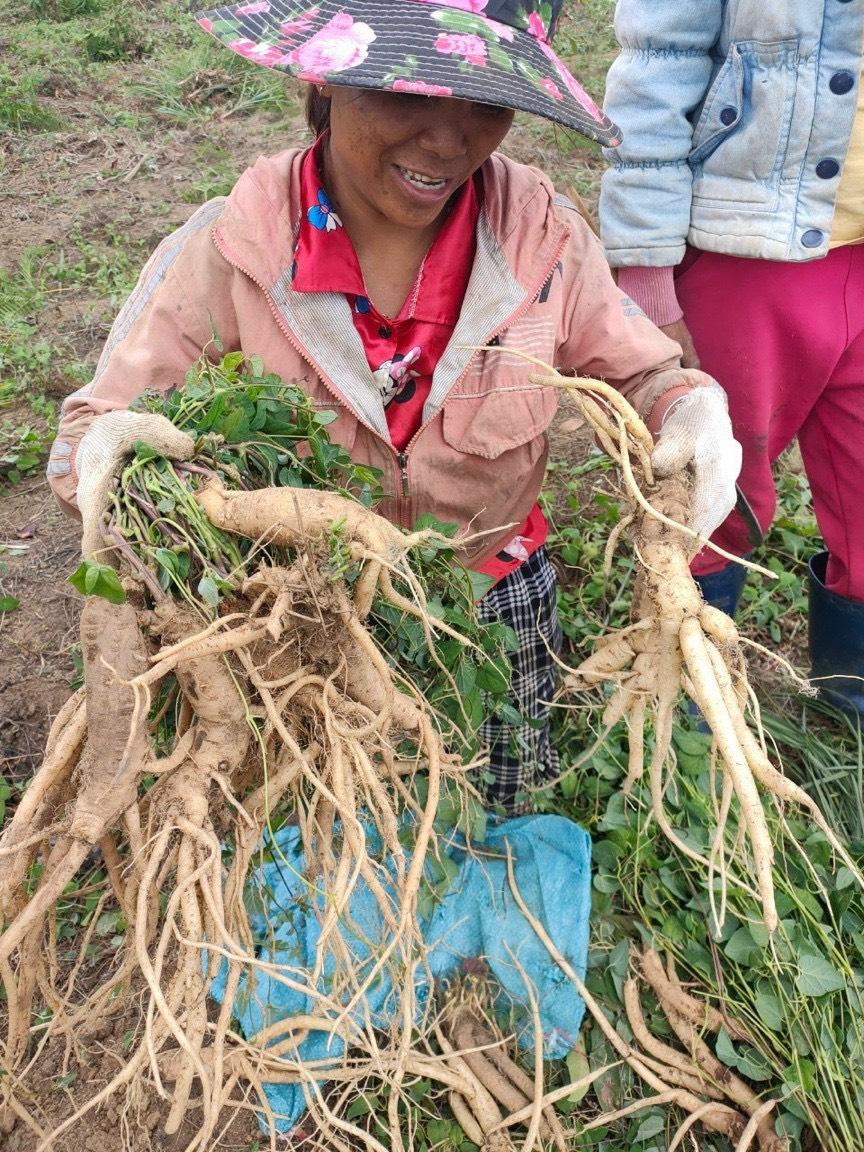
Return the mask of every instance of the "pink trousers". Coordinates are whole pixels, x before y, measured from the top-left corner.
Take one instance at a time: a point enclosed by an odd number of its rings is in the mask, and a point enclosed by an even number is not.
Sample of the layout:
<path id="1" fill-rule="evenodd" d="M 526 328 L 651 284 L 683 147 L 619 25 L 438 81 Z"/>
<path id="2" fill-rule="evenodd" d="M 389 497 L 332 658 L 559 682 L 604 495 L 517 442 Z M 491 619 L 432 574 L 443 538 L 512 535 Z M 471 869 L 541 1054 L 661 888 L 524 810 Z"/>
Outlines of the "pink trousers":
<path id="1" fill-rule="evenodd" d="M 677 294 L 704 370 L 714 376 L 727 391 L 734 431 L 743 448 L 743 467 L 739 483 L 765 532 L 770 525 L 777 505 L 771 465 L 797 435 L 813 498 L 815 517 L 829 553 L 826 586 L 841 596 L 864 601 L 864 244 L 833 249 L 825 259 L 804 263 L 781 263 L 689 250 L 676 277 Z M 712 539 L 739 556 L 753 549 L 746 526 L 737 512 L 732 513 Z M 694 560 L 693 572 L 702 576 L 724 567 L 724 560 L 705 548 Z"/>

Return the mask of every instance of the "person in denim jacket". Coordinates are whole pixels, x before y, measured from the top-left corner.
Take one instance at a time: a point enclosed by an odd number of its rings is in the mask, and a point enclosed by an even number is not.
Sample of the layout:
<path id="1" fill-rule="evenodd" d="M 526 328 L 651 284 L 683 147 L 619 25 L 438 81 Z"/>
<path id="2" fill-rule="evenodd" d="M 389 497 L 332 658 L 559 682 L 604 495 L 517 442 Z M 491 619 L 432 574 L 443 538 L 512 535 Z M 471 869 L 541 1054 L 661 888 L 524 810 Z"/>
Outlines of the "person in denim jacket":
<path id="1" fill-rule="evenodd" d="M 852 714 L 864 708 L 864 605 L 864 490 L 859 475 L 864 429 L 864 104 L 861 81 L 864 0 L 736 0 L 663 0 L 618 0 L 614 25 L 622 51 L 608 74 L 605 111 L 622 128 L 623 144 L 606 152 L 611 164 L 603 179 L 600 210 L 602 239 L 620 286 L 684 351 L 684 364 L 703 368 L 723 384 L 745 460 L 739 482 L 745 498 L 713 537 L 716 543 L 742 556 L 770 526 L 776 505 L 771 464 L 797 436 L 826 550 L 810 560 L 810 646 L 814 677 L 829 677 L 822 692 Z M 733 614 L 743 585 L 744 570 L 703 549 L 692 566 L 707 599 Z"/>

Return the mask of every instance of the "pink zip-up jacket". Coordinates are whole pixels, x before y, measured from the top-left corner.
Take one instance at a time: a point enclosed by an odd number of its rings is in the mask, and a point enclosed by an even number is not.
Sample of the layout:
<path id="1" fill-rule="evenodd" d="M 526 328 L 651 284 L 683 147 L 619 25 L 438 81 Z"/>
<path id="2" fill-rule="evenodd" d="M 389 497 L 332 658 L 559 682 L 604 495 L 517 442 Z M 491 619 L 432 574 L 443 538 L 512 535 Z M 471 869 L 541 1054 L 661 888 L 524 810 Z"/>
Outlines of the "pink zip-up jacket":
<path id="1" fill-rule="evenodd" d="M 478 224 L 476 258 L 456 330 L 436 369 L 420 428 L 402 453 L 391 444 L 382 400 L 343 295 L 294 293 L 291 286 L 294 245 L 304 207 L 299 201 L 301 151 L 292 151 L 260 160 L 243 174 L 229 196 L 208 202 L 156 249 L 112 329 L 92 382 L 67 398 L 48 468 L 49 483 L 63 506 L 74 509 L 77 447 L 93 417 L 126 406 L 144 391 L 181 386 L 188 369 L 217 332 L 224 349 L 260 355 L 267 371 L 301 385 L 316 406 L 339 414 L 327 430 L 356 460 L 382 470 L 385 493 L 381 513 L 406 528 L 426 511 L 480 536 L 466 551 L 466 561 L 479 564 L 496 553 L 524 521 L 540 491 L 547 457 L 546 431 L 556 410 L 557 390 L 529 383 L 532 366 L 513 352 L 525 353 L 564 371 L 604 378 L 623 392 L 654 428 L 672 399 L 711 378 L 679 368 L 680 347 L 665 337 L 613 283 L 600 244 L 573 206 L 559 197 L 542 173 L 496 154 L 483 167 L 485 200 Z"/>

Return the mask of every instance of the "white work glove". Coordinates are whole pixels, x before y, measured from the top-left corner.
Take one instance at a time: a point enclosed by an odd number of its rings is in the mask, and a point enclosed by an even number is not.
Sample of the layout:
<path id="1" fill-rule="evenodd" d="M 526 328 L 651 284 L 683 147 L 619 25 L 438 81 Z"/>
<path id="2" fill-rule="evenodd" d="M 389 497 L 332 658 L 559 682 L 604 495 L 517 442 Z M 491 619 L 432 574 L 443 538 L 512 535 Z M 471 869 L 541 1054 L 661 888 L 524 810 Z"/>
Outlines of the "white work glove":
<path id="1" fill-rule="evenodd" d="M 659 478 L 669 476 L 690 464 L 693 468 L 694 482 L 691 505 L 690 527 L 706 540 L 722 523 L 736 505 L 736 482 L 741 469 L 742 451 L 740 444 L 734 438 L 725 393 L 719 385 L 713 382 L 706 386 L 699 387 L 673 401 L 663 419 L 652 456 L 653 469 Z"/>
<path id="2" fill-rule="evenodd" d="M 78 477 L 76 499 L 83 523 L 82 540 L 82 557 L 89 559 L 105 548 L 102 532 L 102 520 L 109 502 L 113 479 L 119 472 L 125 458 L 131 454 L 136 443 L 143 442 L 160 455 L 177 460 L 189 459 L 194 449 L 194 439 L 177 428 L 165 416 L 119 410 L 95 417 L 80 443 L 75 460 L 75 468 Z"/>

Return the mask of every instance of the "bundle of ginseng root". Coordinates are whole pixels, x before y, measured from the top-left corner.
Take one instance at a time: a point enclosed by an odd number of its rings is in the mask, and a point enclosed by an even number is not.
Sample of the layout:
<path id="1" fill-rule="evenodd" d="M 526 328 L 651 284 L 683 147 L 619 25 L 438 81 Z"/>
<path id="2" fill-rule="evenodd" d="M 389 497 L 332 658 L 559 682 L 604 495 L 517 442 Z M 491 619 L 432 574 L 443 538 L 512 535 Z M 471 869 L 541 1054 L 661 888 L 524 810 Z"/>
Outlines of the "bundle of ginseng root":
<path id="1" fill-rule="evenodd" d="M 87 594 L 80 627 L 85 682 L 56 717 L 43 760 L 0 838 L 0 965 L 8 1028 L 0 1056 L 3 1130 L 20 1122 L 43 1150 L 116 1092 L 140 1101 L 142 1085 L 167 1101 L 166 1133 L 184 1132 L 187 1149 L 212 1147 L 225 1105 L 264 1110 L 274 1148 L 277 1127 L 261 1085 L 282 1081 L 301 1085 L 324 1147 L 381 1146 L 380 1141 L 346 1117 L 347 1103 L 371 1078 L 389 1089 L 388 1144 L 400 1149 L 404 1079 L 426 1077 L 469 1104 L 481 1090 L 473 1074 L 448 1064 L 429 1019 L 431 1004 L 418 1011 L 414 974 L 425 958 L 416 909 L 433 884 L 425 865 L 436 856 L 442 809 L 464 837 L 483 813 L 468 775 L 484 710 L 507 702 L 509 628 L 477 621 L 477 582 L 454 561 L 450 528 L 438 524 L 405 534 L 371 511 L 379 479 L 331 442 L 325 428 L 333 416 L 315 410 L 301 392 L 234 355 L 215 365 L 203 359 L 177 393 L 144 402 L 196 436 L 196 455 L 188 464 L 171 463 L 141 445 L 120 478 L 104 526 L 106 548 L 117 566 L 85 561 L 72 580 Z M 279 861 L 288 871 L 301 867 L 319 929 L 313 971 L 271 964 L 265 976 L 303 989 L 309 1009 L 245 1038 L 232 1025 L 232 1005 L 249 972 L 260 969 L 246 882 L 265 852 L 280 857 L 275 833 L 288 823 L 300 830 L 301 858 Z M 134 993 L 144 1008 L 112 1079 L 52 1130 L 27 1089 L 48 1041 L 66 1040 L 68 1061 L 90 1032 L 125 1009 Z M 73 963 L 58 938 L 58 909 L 70 884 L 95 852 L 106 875 Z M 372 964 L 359 969 L 351 949 L 350 899 L 361 882 L 373 896 L 380 933 Z M 114 906 L 125 929 L 95 984 L 89 960 L 100 914 Z M 365 991 L 386 974 L 397 998 L 390 1035 L 362 1013 Z M 308 1068 L 296 1052 L 310 1030 L 340 1038 L 333 1057 Z M 487 1108 L 484 1132 L 501 1120 L 501 1111 Z M 340 1087 L 334 1098 L 321 1091 L 326 1080 Z M 218 977 L 220 1005 L 208 995 Z"/>
<path id="2" fill-rule="evenodd" d="M 803 808 L 862 887 L 864 877 L 813 799 L 771 763 L 760 722 L 757 699 L 749 683 L 742 639 L 732 618 L 703 601 L 688 568 L 695 547 L 707 544 L 687 527 L 690 495 L 686 473 L 655 480 L 651 460 L 653 437 L 624 397 L 603 381 L 567 378 L 547 370 L 531 377 L 535 384 L 560 388 L 573 397 L 601 445 L 621 469 L 625 509 L 606 546 L 606 566 L 624 533 L 631 534 L 638 564 L 630 623 L 620 631 L 606 633 L 596 641 L 594 653 L 566 677 L 566 692 L 604 685 L 610 690 L 602 719 L 606 731 L 625 719 L 629 735 L 629 773 L 624 785 L 625 795 L 642 775 L 646 757 L 646 720 L 655 736 L 648 764 L 653 813 L 659 827 L 681 853 L 705 866 L 707 887 L 718 870 L 724 877 L 725 822 L 733 799 L 737 801 L 746 840 L 739 849 L 750 853 L 751 866 L 766 928 L 773 933 L 778 921 L 772 876 L 773 852 L 762 797 Z M 719 761 L 720 797 L 717 823 L 709 855 L 702 856 L 677 835 L 666 817 L 663 800 L 675 762 L 671 750 L 673 717 L 682 697 L 695 705 L 713 735 L 714 762 Z M 774 573 L 745 561 L 740 561 L 773 579 Z M 715 927 L 722 926 L 722 908 L 715 910 Z M 715 548 L 730 561 L 738 559 Z"/>

